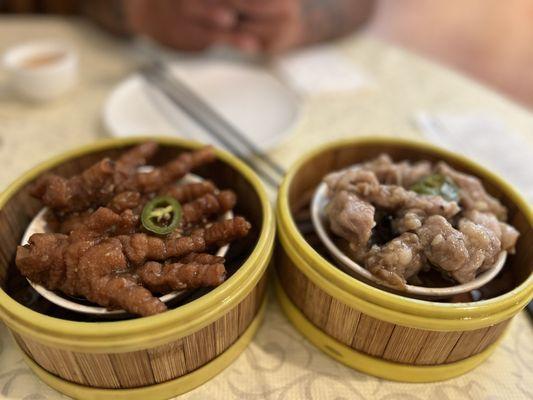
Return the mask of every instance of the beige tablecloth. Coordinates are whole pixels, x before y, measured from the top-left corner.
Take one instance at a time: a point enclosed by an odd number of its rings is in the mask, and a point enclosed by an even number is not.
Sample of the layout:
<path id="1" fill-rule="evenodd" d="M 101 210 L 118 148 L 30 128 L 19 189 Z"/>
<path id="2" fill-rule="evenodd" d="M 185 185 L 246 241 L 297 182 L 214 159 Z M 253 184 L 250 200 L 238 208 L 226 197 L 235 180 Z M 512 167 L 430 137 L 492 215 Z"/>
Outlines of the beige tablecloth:
<path id="1" fill-rule="evenodd" d="M 286 320 L 271 296 L 265 321 L 250 346 L 232 365 L 214 379 L 182 397 L 186 399 L 421 399 L 533 399 L 533 325 L 524 312 L 518 315 L 502 344 L 490 359 L 474 371 L 456 379 L 434 384 L 408 384 L 389 382 L 359 373 L 343 366 L 312 347 Z M 510 128 L 530 141 L 533 130 L 533 115 L 470 81 L 404 52 L 363 36 L 348 39 L 338 45 L 376 82 L 372 88 L 360 92 L 316 96 L 305 101 L 301 120 L 290 136 L 271 153 L 281 163 L 287 166 L 302 153 L 320 143 L 336 138 L 367 134 L 383 134 L 416 137 L 421 136 L 411 121 L 413 112 L 418 109 L 453 112 L 468 110 L 480 110 L 502 117 Z M 100 111 L 106 96 L 116 83 L 136 68 L 135 54 L 127 44 L 110 38 L 82 21 L 37 17 L 32 18 L 2 17 L 0 21 L 0 51 L 21 40 L 46 37 L 61 37 L 73 42 L 81 54 L 82 82 L 70 96 L 50 104 L 32 105 L 15 100 L 3 87 L 4 75 L 0 77 L 0 189 L 33 165 L 67 149 L 106 136 L 100 121 Z M 0 322 L 0 397 L 12 399 L 56 399 L 62 396 L 40 382 L 24 363 L 5 327 Z"/>

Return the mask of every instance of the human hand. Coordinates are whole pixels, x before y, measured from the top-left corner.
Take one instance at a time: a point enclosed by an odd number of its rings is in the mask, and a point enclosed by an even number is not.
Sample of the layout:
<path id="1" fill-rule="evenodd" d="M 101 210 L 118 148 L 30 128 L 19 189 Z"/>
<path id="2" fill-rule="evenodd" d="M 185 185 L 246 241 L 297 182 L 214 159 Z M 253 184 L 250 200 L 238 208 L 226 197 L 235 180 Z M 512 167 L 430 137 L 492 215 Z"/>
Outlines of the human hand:
<path id="1" fill-rule="evenodd" d="M 230 43 L 240 48 L 245 48 L 255 47 L 255 40 L 245 33 L 237 34 L 235 30 L 237 23 L 237 13 L 225 0 L 129 0 L 123 2 L 125 14 L 131 31 L 135 33 L 147 35 L 166 45 L 183 50 L 202 50 L 216 43 Z"/>
<path id="2" fill-rule="evenodd" d="M 259 50 L 269 53 L 277 53 L 302 44 L 305 40 L 305 22 L 303 16 L 302 0 L 271 0 L 267 1 L 255 0 L 226 0 L 228 5 L 232 6 L 239 16 L 237 28 L 238 34 L 247 36 L 255 39 L 255 44 Z M 240 47 L 237 41 L 235 45 Z M 255 50 L 253 49 L 242 49 L 245 50 Z"/>
<path id="3" fill-rule="evenodd" d="M 233 7 L 238 14 L 237 32 L 255 40 L 261 51 L 269 53 L 278 53 L 303 44 L 332 39 L 350 32 L 368 20 L 374 5 L 374 0 L 224 0 L 229 5 Z M 233 43 L 239 48 L 239 43 Z"/>

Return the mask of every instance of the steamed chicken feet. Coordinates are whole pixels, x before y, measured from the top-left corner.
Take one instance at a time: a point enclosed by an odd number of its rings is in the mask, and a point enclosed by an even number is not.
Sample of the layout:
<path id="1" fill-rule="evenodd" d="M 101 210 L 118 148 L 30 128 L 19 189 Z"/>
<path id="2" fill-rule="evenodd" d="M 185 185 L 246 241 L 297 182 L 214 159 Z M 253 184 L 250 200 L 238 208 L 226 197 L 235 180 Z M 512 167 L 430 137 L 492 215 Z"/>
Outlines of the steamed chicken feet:
<path id="1" fill-rule="evenodd" d="M 226 279 L 225 259 L 209 253 L 249 234 L 251 226 L 243 217 L 220 220 L 223 215 L 234 208 L 237 200 L 235 193 L 229 190 L 219 190 L 210 180 L 184 184 L 179 180 L 194 169 L 214 161 L 215 155 L 211 146 L 190 152 L 183 152 L 167 163 L 149 170 L 141 168 L 154 156 L 158 148 L 157 144 L 149 142 L 128 150 L 115 160 L 105 158 L 75 176 L 68 178 L 51 174 L 38 180 L 33 187 L 32 194 L 41 200 L 48 209 L 47 214 L 48 228 L 60 232 L 32 234 L 27 245 L 17 247 L 16 264 L 21 273 L 33 282 L 72 296 L 83 297 L 104 307 L 119 308 L 142 316 L 155 314 L 166 310 L 166 306 L 154 295 L 171 291 L 217 286 Z"/>
<path id="2" fill-rule="evenodd" d="M 220 285 L 225 280 L 226 271 L 223 262 L 218 263 L 205 263 L 191 262 L 185 263 L 179 262 L 162 264 L 158 262 L 150 261 L 145 264 L 136 271 L 142 284 L 154 293 L 166 293 L 175 290 L 180 290 L 203 287 L 211 287 Z"/>
<path id="3" fill-rule="evenodd" d="M 82 296 L 102 306 L 123 308 L 128 311 L 142 315 L 149 315 L 163 311 L 166 307 L 144 287 L 131 282 L 131 267 L 142 266 L 149 261 L 162 261 L 185 256 L 193 252 L 203 252 L 214 246 L 220 246 L 247 235 L 251 225 L 240 216 L 233 219 L 217 222 L 206 228 L 197 230 L 194 236 L 186 236 L 176 239 L 166 239 L 139 233 L 114 237 L 98 236 L 90 232 L 84 233 L 76 231 L 69 235 L 53 233 L 33 234 L 28 245 L 18 247 L 16 261 L 18 267 L 26 277 L 53 290 L 57 289 L 72 296 Z M 195 268 L 188 267 L 183 273 L 193 274 L 188 279 L 178 274 L 182 278 L 181 282 L 196 285 L 192 287 L 206 286 L 223 280 L 223 274 L 218 275 L 220 279 L 213 279 L 212 273 L 205 273 L 206 268 L 200 267 L 193 261 Z M 210 272 L 213 268 L 220 273 L 220 267 L 207 267 Z M 199 276 L 194 277 L 198 271 L 205 271 Z M 177 267 L 168 267 L 170 272 Z"/>
<path id="4" fill-rule="evenodd" d="M 74 177 L 66 178 L 53 174 L 48 175 L 37 181 L 31 193 L 51 209 L 64 213 L 79 211 L 107 204 L 116 194 L 126 191 L 137 191 L 141 193 L 148 193 L 152 191 L 157 191 L 174 181 L 179 179 L 195 168 L 213 161 L 215 157 L 212 147 L 206 147 L 190 153 L 184 152 L 168 163 L 149 172 L 139 172 L 137 167 L 154 153 L 152 146 L 144 149 L 142 145 L 131 150 L 116 161 L 105 158 Z"/>
<path id="5" fill-rule="evenodd" d="M 217 193 L 208 193 L 182 205 L 182 219 L 180 227 L 190 225 L 212 217 L 221 215 L 230 210 L 236 205 L 236 198 L 235 193 L 229 190 L 225 190 Z M 59 226 L 59 232 L 67 234 L 72 231 L 84 226 L 93 213 L 90 210 L 83 213 L 74 213 L 67 217 Z M 137 202 L 133 203 L 133 200 L 128 201 L 130 205 L 134 205 L 133 209 L 123 207 L 119 207 L 115 204 L 110 208 L 105 208 L 117 212 L 128 212 L 131 216 L 132 221 L 131 232 L 137 228 L 140 222 L 140 213 L 148 201 L 140 198 Z M 129 200 L 122 200 L 125 203 Z M 132 192 L 123 192 L 127 194 Z"/>

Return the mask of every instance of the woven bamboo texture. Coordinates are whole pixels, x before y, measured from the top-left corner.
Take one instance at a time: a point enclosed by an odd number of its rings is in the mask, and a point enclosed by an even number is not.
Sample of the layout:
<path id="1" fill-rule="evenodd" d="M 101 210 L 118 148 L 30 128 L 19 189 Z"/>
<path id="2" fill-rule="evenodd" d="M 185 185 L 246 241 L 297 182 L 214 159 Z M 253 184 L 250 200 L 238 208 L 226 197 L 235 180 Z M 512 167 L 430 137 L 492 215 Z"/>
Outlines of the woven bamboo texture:
<path id="1" fill-rule="evenodd" d="M 152 347 L 147 342 L 147 348 L 132 352 L 110 353 L 84 353 L 51 347 L 35 340 L 31 337 L 12 332 L 17 343 L 25 353 L 47 371 L 69 381 L 89 386 L 103 388 L 132 388 L 164 382 L 184 375 L 204 365 L 222 353 L 240 337 L 256 316 L 265 294 L 266 276 L 263 276 L 248 294 L 229 311 L 213 322 L 189 335 L 182 337 L 160 346 Z M 28 195 L 29 183 L 14 193 L 0 213 L 0 282 L 4 288 L 8 273 L 15 273 L 14 258 L 17 246 L 28 224 L 41 207 L 37 201 Z M 246 216 L 254 228 L 250 238 L 236 245 L 238 254 L 248 255 L 255 244 L 262 221 L 262 212 L 257 195 L 247 180 L 229 165 L 217 161 L 214 167 L 205 167 L 194 172 L 216 182 L 220 187 L 233 189 L 238 196 L 237 214 Z M 70 176 L 79 172 L 105 156 L 115 157 L 120 150 L 115 149 L 99 151 L 69 160 L 50 170 L 65 176 Z M 178 149 L 174 146 L 162 146 L 155 162 L 162 163 L 176 156 Z"/>
<path id="2" fill-rule="evenodd" d="M 480 352 L 496 341 L 503 333 L 510 320 L 503 321 L 495 325 L 476 330 L 454 331 L 434 331 L 411 328 L 380 320 L 365 314 L 330 295 L 316 285 L 299 269 L 279 245 L 276 263 L 277 272 L 284 290 L 292 301 L 313 324 L 342 343 L 366 354 L 399 363 L 419 365 L 438 365 L 461 360 Z M 293 217 L 297 221 L 309 222 L 309 202 L 314 190 L 323 177 L 328 173 L 374 157 L 384 152 L 399 160 L 405 159 L 439 161 L 439 157 L 429 154 L 421 155 L 419 151 L 392 145 L 389 147 L 381 145 L 359 144 L 330 149 L 318 154 L 301 166 L 293 178 L 289 191 L 289 203 Z M 508 258 L 506 268 L 511 270 L 516 284 L 520 283 L 530 275 L 533 268 L 533 230 L 525 215 L 521 211 L 492 180 L 484 176 L 480 176 L 487 190 L 502 201 L 507 206 L 509 213 L 509 221 L 521 232 L 516 254 Z M 450 165 L 469 172 L 466 166 L 450 161 Z M 310 242 L 312 246 L 318 244 Z"/>

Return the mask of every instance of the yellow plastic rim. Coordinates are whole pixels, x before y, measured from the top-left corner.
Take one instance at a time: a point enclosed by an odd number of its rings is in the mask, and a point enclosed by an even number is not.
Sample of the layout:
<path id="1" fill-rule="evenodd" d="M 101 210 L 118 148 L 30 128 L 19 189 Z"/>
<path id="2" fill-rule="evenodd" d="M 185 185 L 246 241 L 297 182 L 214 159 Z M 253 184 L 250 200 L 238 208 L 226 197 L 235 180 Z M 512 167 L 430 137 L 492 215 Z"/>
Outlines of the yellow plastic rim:
<path id="1" fill-rule="evenodd" d="M 388 361 L 362 353 L 340 342 L 328 335 L 311 323 L 297 307 L 293 304 L 284 291 L 277 279 L 275 284 L 276 296 L 284 313 L 298 331 L 314 345 L 328 355 L 347 366 L 367 374 L 393 381 L 420 383 L 446 380 L 463 374 L 477 367 L 489 357 L 497 347 L 503 336 L 480 353 L 463 360 L 447 364 L 426 366 L 404 364 Z"/>
<path id="2" fill-rule="evenodd" d="M 362 137 L 338 141 L 319 147 L 299 160 L 291 167 L 281 185 L 277 203 L 277 215 L 278 231 L 283 247 L 296 266 L 310 279 L 327 293 L 349 306 L 357 305 L 357 309 L 373 317 L 389 322 L 415 328 L 447 331 L 479 329 L 505 320 L 519 312 L 533 298 L 533 274 L 516 288 L 501 296 L 487 300 L 469 303 L 439 303 L 409 298 L 380 290 L 353 278 L 331 264 L 310 246 L 298 230 L 290 212 L 288 197 L 290 187 L 295 175 L 306 162 L 320 153 L 345 146 L 394 145 L 436 155 L 465 166 L 497 184 L 512 200 L 526 216 L 529 222 L 533 227 L 533 213 L 530 206 L 513 187 L 501 178 L 468 159 L 424 142 L 391 137 Z"/>
<path id="3" fill-rule="evenodd" d="M 144 387 L 129 389 L 106 389 L 94 388 L 77 384 L 67 381 L 49 373 L 37 364 L 24 353 L 24 358 L 26 362 L 39 378 L 54 389 L 64 394 L 77 399 L 120 400 L 128 400 L 165 399 L 185 393 L 203 384 L 221 372 L 233 362 L 244 350 L 252 340 L 263 321 L 267 301 L 266 296 L 256 316 L 244 333 L 225 351 L 220 355 L 200 368 L 188 374 L 167 382 Z"/>
<path id="4" fill-rule="evenodd" d="M 261 229 L 258 241 L 250 256 L 234 275 L 221 285 L 200 298 L 178 308 L 154 316 L 124 321 L 107 322 L 100 324 L 70 321 L 51 317 L 34 311 L 22 305 L 0 290 L 0 318 L 14 331 L 49 345 L 75 351 L 98 353 L 135 351 L 146 347 L 147 343 L 152 347 L 186 336 L 206 326 L 227 312 L 242 300 L 252 289 L 263 275 L 271 258 L 275 233 L 275 223 L 271 207 L 262 183 L 252 170 L 236 157 L 224 151 L 216 150 L 217 157 L 237 170 L 251 184 L 258 195 L 263 212 Z M 156 141 L 161 144 L 194 149 L 204 146 L 195 142 L 174 138 L 135 137 L 131 138 L 104 140 L 62 154 L 30 170 L 9 186 L 0 196 L 0 210 L 11 197 L 26 184 L 45 171 L 70 159 L 93 152 L 132 145 L 149 140 Z"/>

